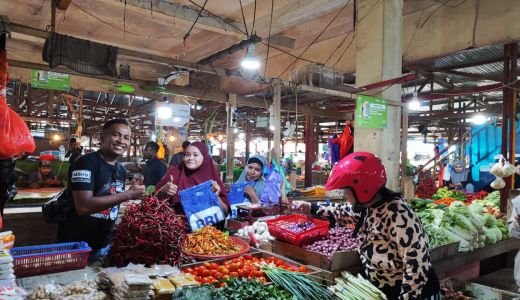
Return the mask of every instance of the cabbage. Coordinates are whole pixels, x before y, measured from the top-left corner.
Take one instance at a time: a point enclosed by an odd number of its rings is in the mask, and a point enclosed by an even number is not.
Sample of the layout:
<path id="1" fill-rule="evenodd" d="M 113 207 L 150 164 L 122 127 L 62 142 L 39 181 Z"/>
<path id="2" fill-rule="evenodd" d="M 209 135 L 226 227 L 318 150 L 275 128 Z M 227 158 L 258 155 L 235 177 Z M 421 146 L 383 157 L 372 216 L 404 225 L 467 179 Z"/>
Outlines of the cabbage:
<path id="1" fill-rule="evenodd" d="M 488 227 L 495 227 L 497 226 L 496 219 L 493 215 L 487 213 L 485 214 L 484 215 L 486 221 L 485 224 Z"/>
<path id="2" fill-rule="evenodd" d="M 495 232 L 490 228 L 485 227 L 484 229 L 485 233 L 486 241 L 487 244 L 493 244 L 497 242 L 497 238 Z"/>
<path id="3" fill-rule="evenodd" d="M 458 226 L 454 226 L 450 227 L 447 227 L 446 229 L 454 234 L 467 241 L 471 241 L 475 239 L 475 236 L 470 232 Z"/>
<path id="4" fill-rule="evenodd" d="M 480 214 L 482 213 L 484 209 L 482 205 L 481 204 L 474 201 L 468 206 L 468 209 L 471 213 Z"/>

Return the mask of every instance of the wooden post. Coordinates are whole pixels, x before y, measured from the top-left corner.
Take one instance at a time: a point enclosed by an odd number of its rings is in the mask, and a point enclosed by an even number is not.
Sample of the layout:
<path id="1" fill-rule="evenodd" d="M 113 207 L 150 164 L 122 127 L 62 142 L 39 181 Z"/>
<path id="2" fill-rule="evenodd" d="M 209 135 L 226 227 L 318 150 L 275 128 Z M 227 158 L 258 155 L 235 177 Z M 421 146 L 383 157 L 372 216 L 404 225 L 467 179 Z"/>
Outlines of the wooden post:
<path id="1" fill-rule="evenodd" d="M 236 94 L 228 94 L 228 102 L 226 103 L 227 115 L 226 140 L 227 149 L 226 154 L 227 161 L 226 166 L 226 183 L 233 183 L 233 172 L 235 152 L 235 136 L 233 124 L 233 118 L 234 110 L 236 106 Z"/>
<path id="2" fill-rule="evenodd" d="M 503 102 L 502 135 L 502 140 L 501 151 L 503 156 L 507 158 L 512 164 L 516 164 L 516 123 L 516 90 L 514 90 L 508 86 L 504 86 L 503 91 Z M 504 84 L 506 85 L 511 84 L 516 82 L 517 72 L 517 43 L 511 43 L 504 46 Z M 507 210 L 507 203 L 509 195 L 509 191 L 514 187 L 514 175 L 505 179 L 506 187 L 500 191 L 500 210 L 505 213 Z"/>
<path id="3" fill-rule="evenodd" d="M 246 126 L 246 149 L 245 160 L 245 164 L 247 164 L 247 162 L 250 156 L 251 156 L 250 153 L 251 133 L 251 125 L 249 124 L 247 125 Z"/>
<path id="4" fill-rule="evenodd" d="M 305 155 L 305 187 L 309 187 L 312 186 L 312 163 L 313 163 L 312 159 L 314 155 L 313 150 L 313 128 L 311 127 L 313 123 L 313 116 L 309 113 L 306 114 L 305 139 L 305 146 L 306 150 Z"/>
<path id="5" fill-rule="evenodd" d="M 281 82 L 278 80 L 274 80 L 274 101 L 273 105 L 274 117 L 274 132 L 273 141 L 274 139 L 273 146 L 273 153 L 276 164 L 280 165 L 280 158 L 281 126 Z"/>

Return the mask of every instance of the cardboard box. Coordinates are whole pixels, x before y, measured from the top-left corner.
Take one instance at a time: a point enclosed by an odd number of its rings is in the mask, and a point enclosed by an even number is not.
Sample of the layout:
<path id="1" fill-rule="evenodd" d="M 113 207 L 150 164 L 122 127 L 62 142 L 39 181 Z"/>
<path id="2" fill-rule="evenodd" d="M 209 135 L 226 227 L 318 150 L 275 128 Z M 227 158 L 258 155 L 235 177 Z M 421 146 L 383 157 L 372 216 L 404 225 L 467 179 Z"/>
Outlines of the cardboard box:
<path id="1" fill-rule="evenodd" d="M 330 261 L 327 256 L 317 252 L 306 250 L 300 247 L 294 246 L 290 244 L 278 241 L 273 241 L 273 252 L 300 262 L 307 265 L 311 265 L 327 271 L 337 271 L 346 270 L 350 267 L 360 266 L 361 262 L 357 251 L 348 251 L 336 252 Z"/>

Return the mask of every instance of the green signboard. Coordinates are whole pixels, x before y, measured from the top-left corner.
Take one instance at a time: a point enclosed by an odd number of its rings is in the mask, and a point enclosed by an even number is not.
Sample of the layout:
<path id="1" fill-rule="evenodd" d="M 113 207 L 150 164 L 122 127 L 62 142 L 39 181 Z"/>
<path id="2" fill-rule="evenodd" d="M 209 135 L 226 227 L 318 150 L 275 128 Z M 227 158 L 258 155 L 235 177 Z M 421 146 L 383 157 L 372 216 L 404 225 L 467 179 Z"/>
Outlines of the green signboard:
<path id="1" fill-rule="evenodd" d="M 70 74 L 64 74 L 55 72 L 38 70 L 32 70 L 32 79 L 31 86 L 34 88 L 48 89 L 52 90 L 69 91 L 70 89 Z"/>
<path id="2" fill-rule="evenodd" d="M 376 97 L 362 95 L 358 95 L 356 102 L 356 106 L 355 117 L 356 127 L 365 128 L 385 128 L 387 125 L 387 101 Z"/>

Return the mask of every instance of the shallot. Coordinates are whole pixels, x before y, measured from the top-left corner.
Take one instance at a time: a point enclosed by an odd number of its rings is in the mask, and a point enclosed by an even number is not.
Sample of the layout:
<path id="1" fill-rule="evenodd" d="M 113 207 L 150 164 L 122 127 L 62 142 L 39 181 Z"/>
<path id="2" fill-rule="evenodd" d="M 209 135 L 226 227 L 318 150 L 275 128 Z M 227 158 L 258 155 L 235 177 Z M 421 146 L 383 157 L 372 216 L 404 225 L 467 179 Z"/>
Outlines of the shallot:
<path id="1" fill-rule="evenodd" d="M 328 238 L 323 240 L 319 240 L 311 244 L 305 245 L 303 247 L 304 249 L 312 251 L 319 252 L 326 255 L 330 261 L 331 260 L 335 252 L 356 250 L 358 248 L 359 242 L 358 238 L 352 236 L 353 231 L 351 229 L 343 227 L 337 227 L 330 230 Z"/>

